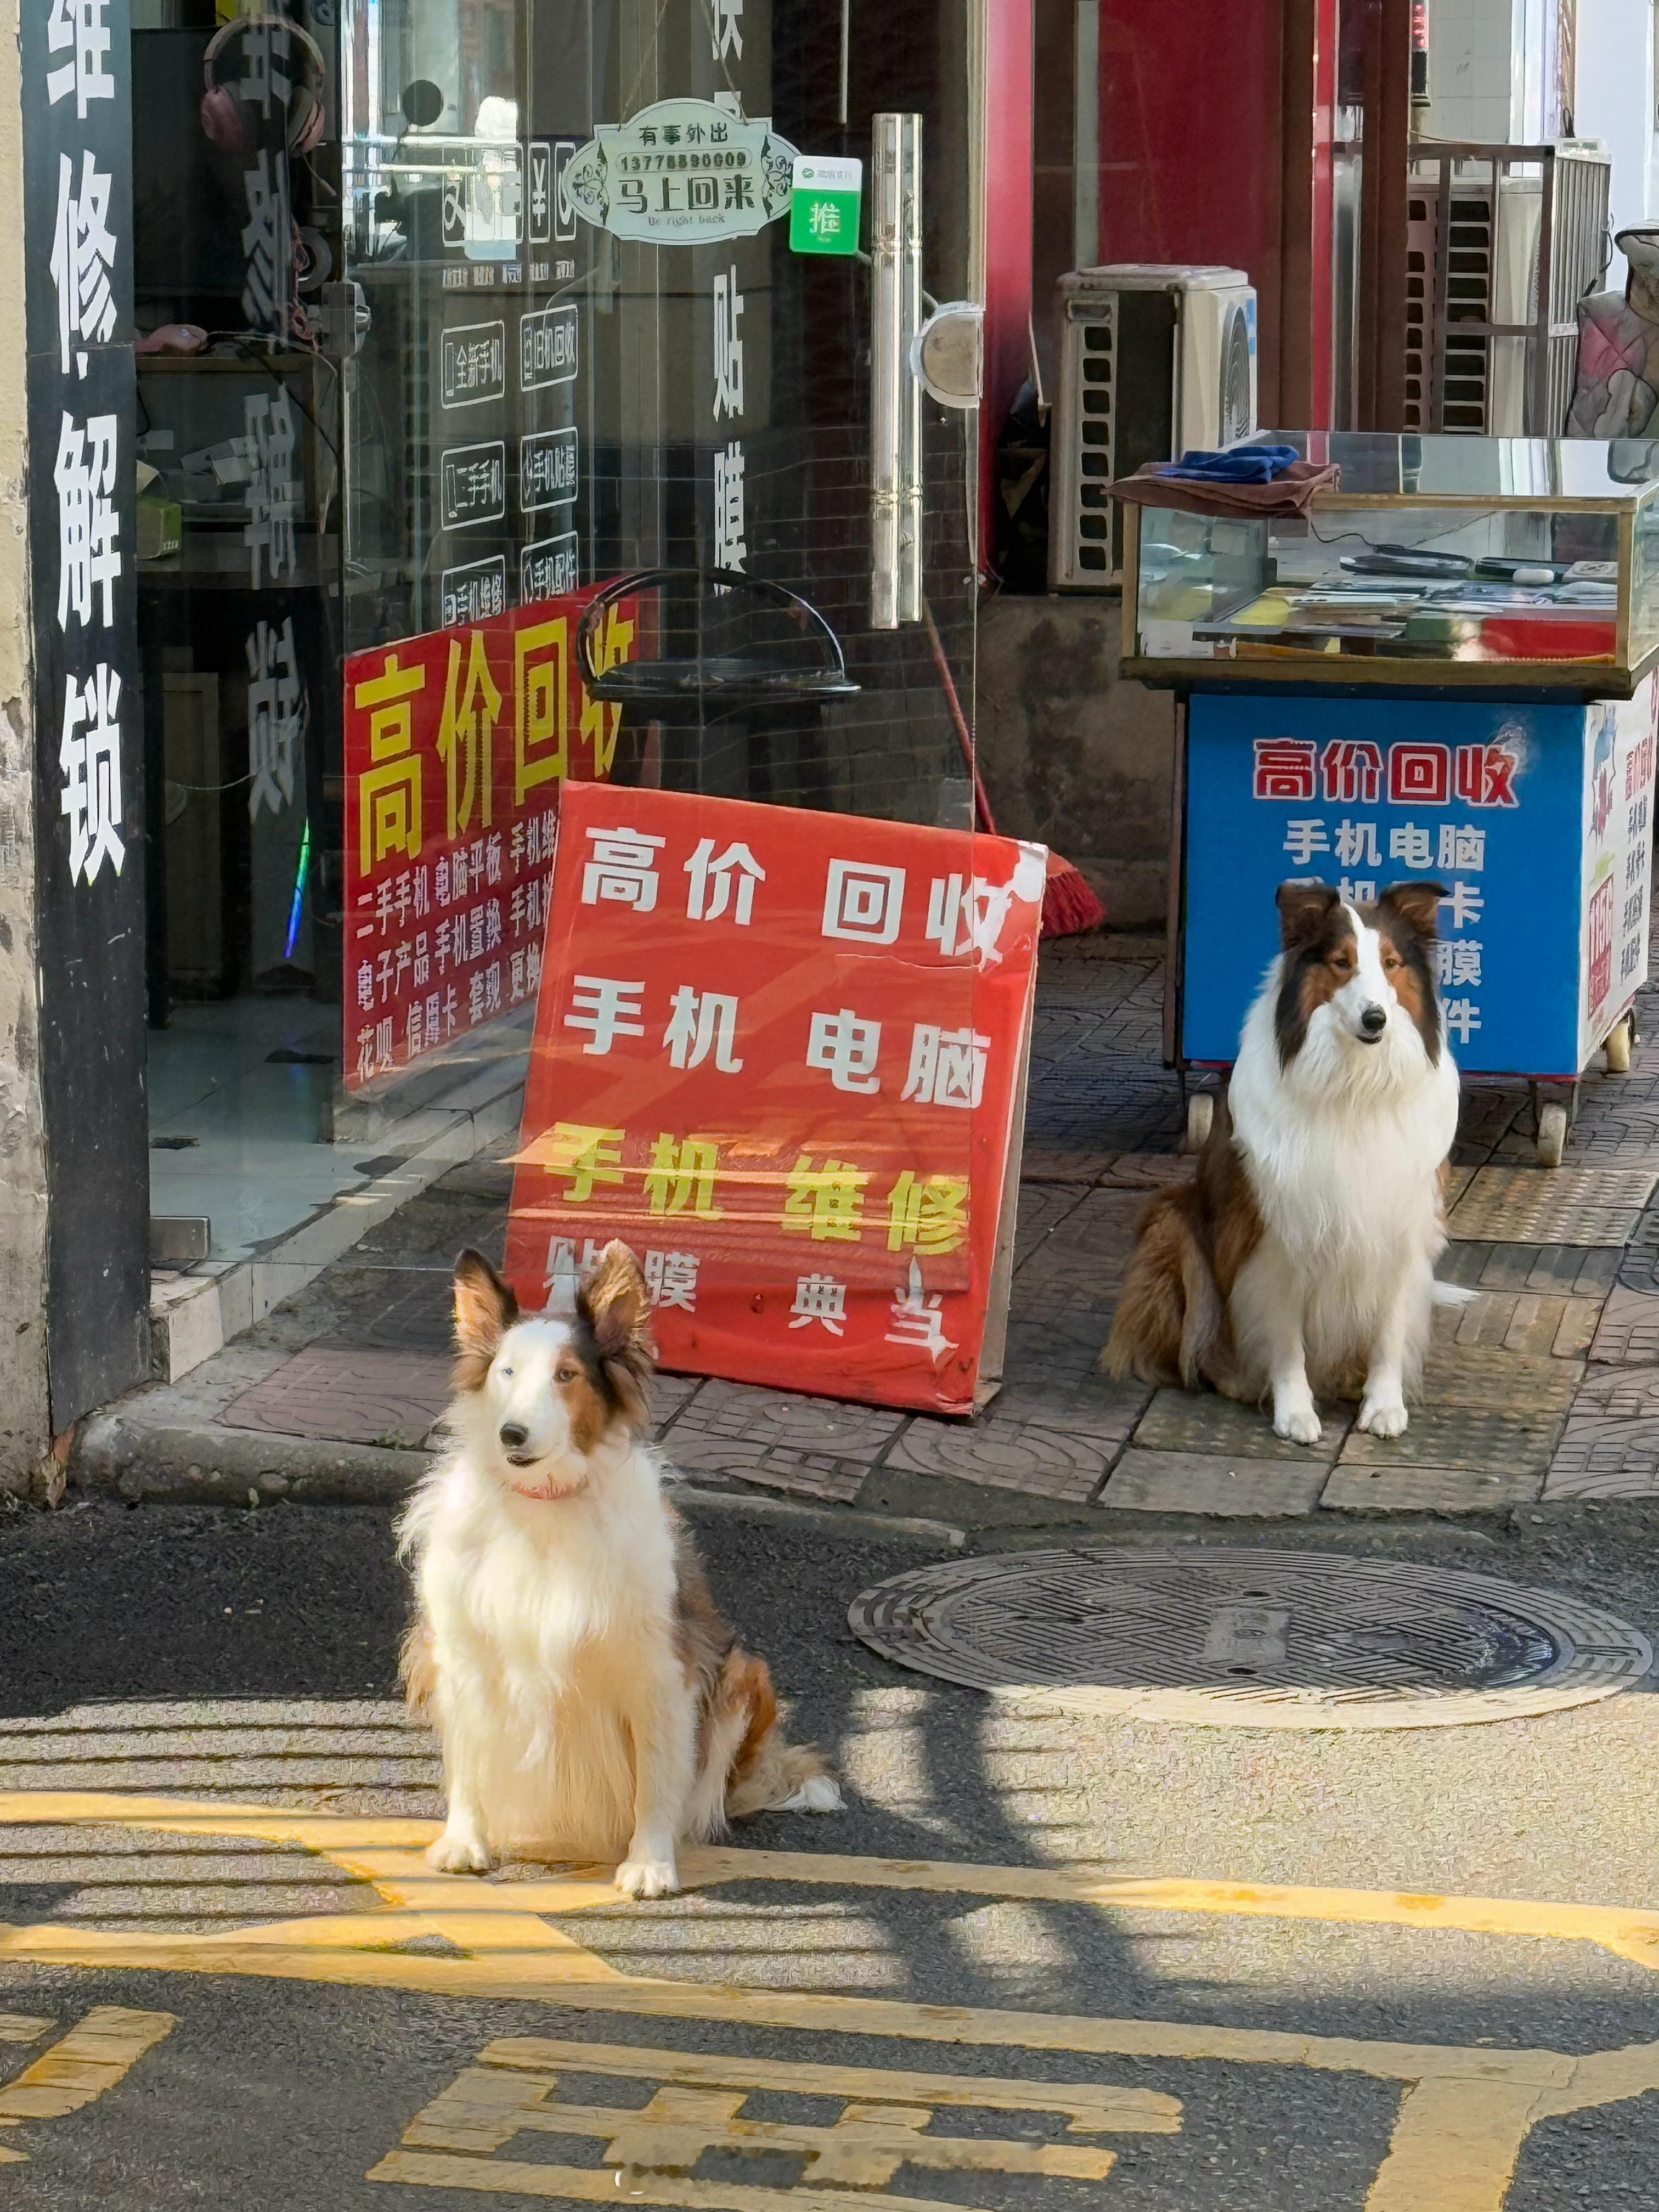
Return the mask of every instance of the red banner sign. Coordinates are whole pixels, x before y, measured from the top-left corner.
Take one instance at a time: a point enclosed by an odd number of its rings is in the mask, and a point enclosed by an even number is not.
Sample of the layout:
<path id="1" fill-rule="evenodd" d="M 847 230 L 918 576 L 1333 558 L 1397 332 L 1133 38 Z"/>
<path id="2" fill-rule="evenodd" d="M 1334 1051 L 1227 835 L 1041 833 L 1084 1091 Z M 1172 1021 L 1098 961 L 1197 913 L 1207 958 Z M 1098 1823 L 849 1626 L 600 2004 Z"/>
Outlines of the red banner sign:
<path id="1" fill-rule="evenodd" d="M 565 792 L 506 1258 L 520 1302 L 538 1307 L 614 1236 L 628 1241 L 645 1267 L 664 1364 L 671 1369 L 929 1410 L 968 1413 L 974 1402 L 1020 1071 L 1028 1034 L 1044 870 L 1041 851 L 997 837 L 653 791 L 574 785 Z"/>
<path id="2" fill-rule="evenodd" d="M 577 673 L 574 647 L 577 622 L 596 586 L 466 626 L 422 635 L 350 656 L 344 666 L 344 1082 L 350 1090 L 407 1065 L 537 995 L 561 783 L 609 775 L 620 710 L 589 698 Z M 604 667 L 632 657 L 638 620 L 635 605 L 624 601 L 611 611 L 596 658 Z"/>

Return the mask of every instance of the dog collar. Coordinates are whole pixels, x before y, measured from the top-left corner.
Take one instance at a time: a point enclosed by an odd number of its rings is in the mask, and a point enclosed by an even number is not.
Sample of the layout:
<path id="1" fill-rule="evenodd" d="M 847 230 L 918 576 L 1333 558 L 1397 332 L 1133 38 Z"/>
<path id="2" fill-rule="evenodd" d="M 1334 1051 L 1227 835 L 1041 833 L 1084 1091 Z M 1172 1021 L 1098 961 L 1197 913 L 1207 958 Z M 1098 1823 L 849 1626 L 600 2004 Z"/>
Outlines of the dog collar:
<path id="1" fill-rule="evenodd" d="M 516 1495 L 540 1502 L 558 1502 L 577 1494 L 586 1485 L 578 1485 L 555 1491 L 531 1488 L 514 1482 L 508 1486 Z"/>

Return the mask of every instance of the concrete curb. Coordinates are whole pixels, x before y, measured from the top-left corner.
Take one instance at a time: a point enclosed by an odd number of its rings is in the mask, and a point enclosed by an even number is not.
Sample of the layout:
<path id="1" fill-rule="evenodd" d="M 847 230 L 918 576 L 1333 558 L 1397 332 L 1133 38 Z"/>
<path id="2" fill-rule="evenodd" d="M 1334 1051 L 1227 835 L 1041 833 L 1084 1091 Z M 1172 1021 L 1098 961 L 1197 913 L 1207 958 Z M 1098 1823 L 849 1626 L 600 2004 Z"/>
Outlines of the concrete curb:
<path id="1" fill-rule="evenodd" d="M 76 1432 L 69 1465 L 70 1487 L 114 1497 L 130 1504 L 262 1505 L 283 1503 L 396 1508 L 434 1464 L 433 1455 L 422 1450 L 327 1443 L 261 1431 L 141 1423 L 112 1412 L 93 1416 Z M 670 1480 L 667 1493 L 690 1519 L 728 1516 L 811 1522 L 828 1531 L 951 1550 L 964 1547 L 967 1532 L 941 1522 L 907 1516 L 889 1516 L 740 1491 L 712 1491 L 683 1480 Z"/>
<path id="2" fill-rule="evenodd" d="M 77 1430 L 67 1467 L 70 1487 L 114 1496 L 130 1503 L 191 1504 L 305 1503 L 388 1506 L 400 1504 L 433 1461 L 422 1450 L 330 1443 L 252 1430 L 148 1424 L 112 1412 L 94 1415 Z"/>
<path id="3" fill-rule="evenodd" d="M 969 1537 L 965 1529 L 921 1518 L 873 1514 L 850 1508 L 819 1505 L 744 1491 L 712 1492 L 686 1483 L 672 1482 L 667 1487 L 672 1502 L 690 1518 L 735 1514 L 749 1517 L 812 1522 L 829 1531 L 853 1536 L 922 1544 L 940 1549 L 958 1550 L 965 1547 Z"/>

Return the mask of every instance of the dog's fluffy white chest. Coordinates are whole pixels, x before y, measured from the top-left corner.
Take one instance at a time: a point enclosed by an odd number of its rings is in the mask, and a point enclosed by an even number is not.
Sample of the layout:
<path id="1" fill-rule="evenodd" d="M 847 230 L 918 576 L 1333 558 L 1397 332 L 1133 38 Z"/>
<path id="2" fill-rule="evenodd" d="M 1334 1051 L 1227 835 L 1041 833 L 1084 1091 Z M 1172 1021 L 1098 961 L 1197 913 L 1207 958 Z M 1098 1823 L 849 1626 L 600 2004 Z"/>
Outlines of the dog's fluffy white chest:
<path id="1" fill-rule="evenodd" d="M 1395 1030 L 1361 1060 L 1328 1036 L 1314 1038 L 1287 1069 L 1279 1060 L 1269 987 L 1248 1018 L 1229 1094 L 1235 1133 L 1267 1243 L 1284 1253 L 1301 1288 L 1301 1319 L 1310 1362 L 1326 1374 L 1368 1352 L 1381 1318 L 1407 1284 L 1412 1285 L 1406 1364 L 1413 1370 L 1427 1334 L 1434 1261 L 1443 1246 L 1438 1176 L 1457 1128 L 1458 1075 L 1448 1053 L 1431 1063 L 1413 1030 Z M 1249 1345 L 1263 1337 L 1265 1316 L 1247 1309 L 1260 1297 L 1263 1279 L 1254 1270 L 1234 1295 L 1234 1328 Z"/>
<path id="2" fill-rule="evenodd" d="M 499 1846 L 595 1856 L 621 1850 L 633 1826 L 634 1765 L 631 1727 L 654 1698 L 681 1692 L 674 1657 L 675 1575 L 672 1539 L 653 1474 L 601 1508 L 592 1498 L 525 1501 L 507 1511 L 463 1462 L 439 1476 L 422 1529 L 417 1580 L 435 1651 L 440 1727 L 476 1765 Z"/>
<path id="3" fill-rule="evenodd" d="M 1273 1030 L 1271 987 L 1261 994 L 1246 1023 L 1228 1097 L 1234 1128 L 1264 1225 L 1311 1274 L 1419 1249 L 1437 1237 L 1438 1172 L 1455 1136 L 1459 1077 L 1448 1053 L 1430 1063 L 1413 1030 L 1398 1028 L 1363 1058 L 1339 1055 L 1328 1036 L 1310 1036 L 1302 1055 L 1286 1069 L 1279 1062 Z"/>

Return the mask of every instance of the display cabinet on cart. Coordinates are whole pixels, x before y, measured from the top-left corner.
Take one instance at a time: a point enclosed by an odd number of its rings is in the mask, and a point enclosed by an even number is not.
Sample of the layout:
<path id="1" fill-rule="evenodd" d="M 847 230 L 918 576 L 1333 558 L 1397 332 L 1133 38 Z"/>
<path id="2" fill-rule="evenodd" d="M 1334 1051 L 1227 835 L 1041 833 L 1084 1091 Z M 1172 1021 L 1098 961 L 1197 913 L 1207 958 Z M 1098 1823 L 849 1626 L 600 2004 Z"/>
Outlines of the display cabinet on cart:
<path id="1" fill-rule="evenodd" d="M 1207 1128 L 1212 1097 L 1188 1077 L 1231 1065 L 1243 1015 L 1278 945 L 1273 888 L 1286 878 L 1324 879 L 1363 902 L 1391 881 L 1431 876 L 1443 883 L 1437 973 L 1451 1047 L 1465 1075 L 1523 1077 L 1532 1087 L 1540 1158 L 1558 1164 L 1582 1073 L 1599 1050 L 1614 1073 L 1629 1068 L 1635 997 L 1647 974 L 1659 624 L 1659 444 L 1270 433 L 1341 473 L 1301 514 L 1210 515 L 1149 506 L 1132 513 L 1125 544 L 1124 672 L 1179 692 L 1164 1048 L 1187 1089 L 1189 1139 Z"/>

